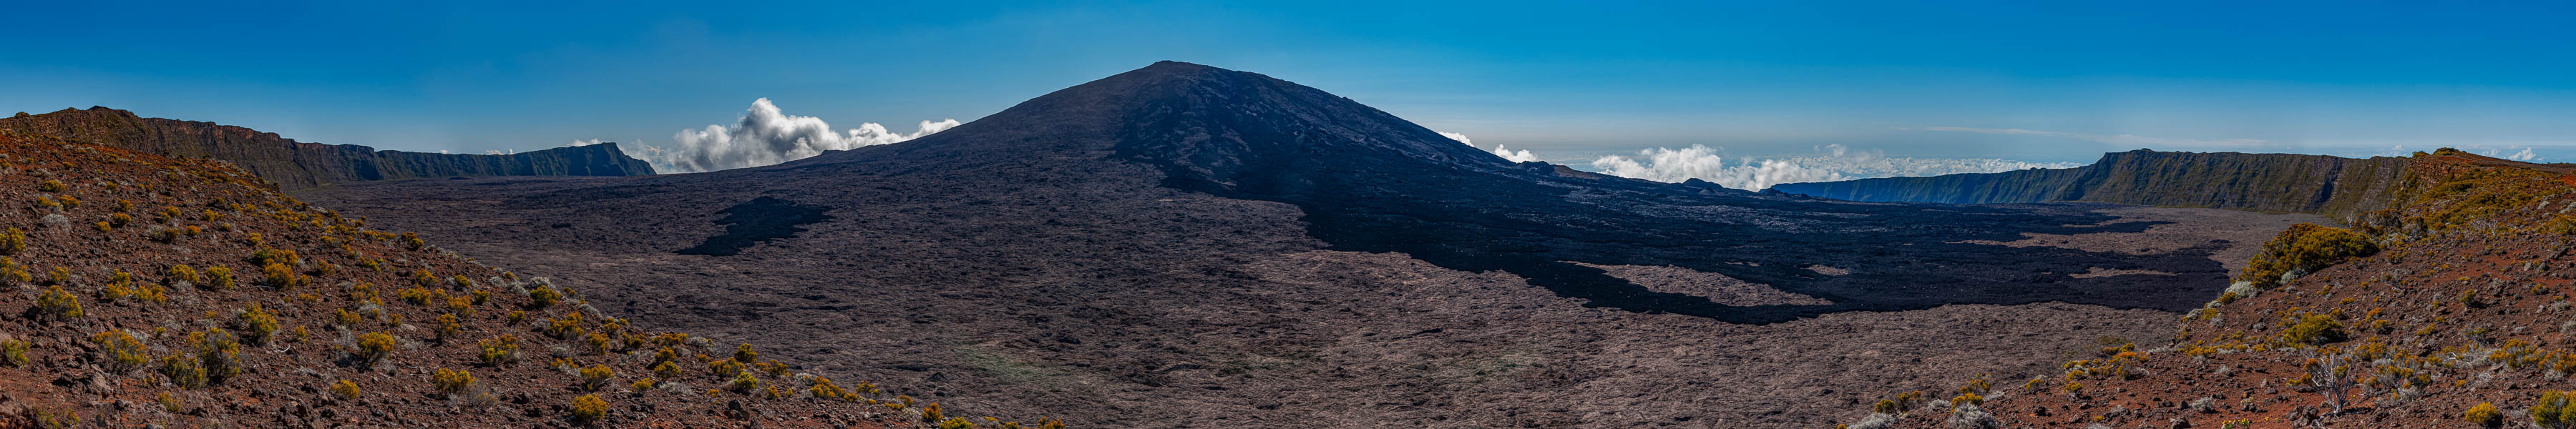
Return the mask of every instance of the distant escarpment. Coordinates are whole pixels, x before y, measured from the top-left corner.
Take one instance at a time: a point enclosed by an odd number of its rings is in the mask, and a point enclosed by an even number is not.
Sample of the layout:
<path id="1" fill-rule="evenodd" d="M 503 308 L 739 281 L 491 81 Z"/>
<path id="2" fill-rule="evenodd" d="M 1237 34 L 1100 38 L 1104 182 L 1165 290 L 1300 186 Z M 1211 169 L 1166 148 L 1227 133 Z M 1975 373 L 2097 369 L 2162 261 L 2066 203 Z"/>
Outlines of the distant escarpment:
<path id="1" fill-rule="evenodd" d="M 2344 217 L 2389 207 L 2404 178 L 2407 159 L 2387 157 L 2359 159 L 2315 155 L 2277 154 L 2162 152 L 2142 149 L 2108 154 L 2092 165 L 2063 169 L 2035 169 L 1995 173 L 1865 179 L 1835 182 L 1783 184 L 1771 188 L 1781 192 L 1856 201 L 1892 202 L 1983 203 L 2091 202 L 2177 207 L 2223 208 L 2277 212 L 2299 212 Z"/>
<path id="2" fill-rule="evenodd" d="M 627 156 L 612 144 L 567 147 L 504 155 L 481 155 L 380 151 L 367 146 L 303 143 L 268 132 L 208 122 L 140 117 L 129 111 L 94 107 L 0 119 L 0 131 L 25 136 L 44 136 L 163 155 L 211 158 L 230 162 L 287 190 L 309 189 L 335 183 L 429 177 L 472 176 L 625 176 L 654 174 L 648 163 Z"/>

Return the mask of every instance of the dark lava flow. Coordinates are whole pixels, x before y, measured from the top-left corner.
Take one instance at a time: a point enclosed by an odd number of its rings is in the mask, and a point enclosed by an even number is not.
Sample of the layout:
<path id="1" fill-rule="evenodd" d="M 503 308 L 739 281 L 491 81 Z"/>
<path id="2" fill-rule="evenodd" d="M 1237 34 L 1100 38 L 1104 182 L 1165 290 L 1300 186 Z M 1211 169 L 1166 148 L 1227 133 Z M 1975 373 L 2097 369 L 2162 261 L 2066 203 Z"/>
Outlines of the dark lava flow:
<path id="1" fill-rule="evenodd" d="M 789 237 L 806 230 L 801 225 L 824 221 L 831 218 L 823 214 L 828 208 L 801 204 L 784 199 L 764 196 L 719 211 L 727 215 L 716 222 L 726 226 L 726 233 L 709 238 L 699 245 L 675 251 L 673 253 L 692 255 L 729 256 L 738 254 L 741 250 L 762 242 Z"/>
<path id="2" fill-rule="evenodd" d="M 1188 85 L 1146 85 L 1137 101 L 1122 107 L 1113 157 L 1154 166 L 1165 172 L 1164 186 L 1234 198 L 1290 203 L 1302 208 L 1309 234 L 1336 250 L 1404 253 L 1442 267 L 1468 271 L 1505 270 L 1562 296 L 1587 300 L 1587 305 L 1705 317 L 1733 323 L 1775 323 L 1835 312 L 1915 310 L 1951 304 L 2020 304 L 2050 301 L 2180 311 L 2196 308 L 2228 283 L 2224 266 L 2208 258 L 2218 242 L 2157 255 L 1958 243 L 1969 240 L 2014 241 L 2023 233 L 2068 234 L 2138 232 L 2158 222 L 2103 223 L 2117 218 L 2070 205 L 1992 206 L 1851 203 L 1760 195 L 1699 182 L 1668 184 L 1591 175 L 1540 163 L 1511 164 L 1375 109 L 1320 91 L 1254 74 L 1178 66 L 1132 73 L 1174 73 Z M 1610 265 L 1669 265 L 1716 273 L 1834 301 L 1830 305 L 1728 306 L 1694 295 L 1659 293 L 1575 262 Z M 2072 278 L 2093 268 L 2171 272 L 2175 274 Z M 1849 275 L 1825 275 L 1808 268 L 1819 264 L 1851 270 Z"/>

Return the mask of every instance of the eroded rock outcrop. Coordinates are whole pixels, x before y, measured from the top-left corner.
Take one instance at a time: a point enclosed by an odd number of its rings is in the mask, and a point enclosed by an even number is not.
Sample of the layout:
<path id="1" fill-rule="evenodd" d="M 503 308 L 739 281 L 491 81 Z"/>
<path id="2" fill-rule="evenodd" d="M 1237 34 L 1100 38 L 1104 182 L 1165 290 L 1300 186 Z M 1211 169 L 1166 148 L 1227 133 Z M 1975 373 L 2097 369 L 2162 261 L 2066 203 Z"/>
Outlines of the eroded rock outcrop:
<path id="1" fill-rule="evenodd" d="M 2360 159 L 2316 155 L 2278 154 L 2163 152 L 2142 149 L 2108 154 L 2092 165 L 2063 169 L 2036 169 L 2005 172 L 1866 179 L 1834 182 L 1783 184 L 1771 188 L 1782 192 L 1856 201 L 1972 204 L 1987 203 L 2093 202 L 2175 207 L 2194 207 L 2322 214 L 2339 218 L 2384 208 L 2402 181 L 2405 164 L 2404 158 L 2379 157 Z"/>

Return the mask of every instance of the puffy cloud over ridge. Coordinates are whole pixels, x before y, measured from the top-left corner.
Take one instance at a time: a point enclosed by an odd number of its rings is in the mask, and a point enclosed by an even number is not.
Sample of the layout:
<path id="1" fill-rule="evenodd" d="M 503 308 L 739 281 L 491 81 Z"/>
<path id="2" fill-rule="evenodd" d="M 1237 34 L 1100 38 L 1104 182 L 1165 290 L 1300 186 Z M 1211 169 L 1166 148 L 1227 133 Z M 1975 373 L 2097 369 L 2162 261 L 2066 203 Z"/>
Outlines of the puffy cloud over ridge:
<path id="1" fill-rule="evenodd" d="M 646 146 L 632 153 L 652 164 L 658 172 L 669 173 L 699 172 L 772 165 L 818 155 L 826 151 L 841 150 L 906 141 L 961 125 L 958 120 L 921 121 L 917 130 L 910 133 L 896 133 L 877 123 L 865 123 L 845 131 L 838 131 L 825 121 L 816 117 L 787 115 L 769 99 L 761 98 L 754 101 L 743 116 L 732 126 L 714 125 L 678 131 L 671 136 L 676 147 Z"/>
<path id="2" fill-rule="evenodd" d="M 1498 144 L 1490 152 L 1499 157 L 1512 162 L 1527 162 L 1540 161 L 1541 159 L 1527 150 L 1514 151 L 1506 149 L 1503 145 Z M 1462 133 L 1434 131 L 1443 136 L 1474 147 L 1471 138 Z"/>
<path id="3" fill-rule="evenodd" d="M 1928 176 L 1962 173 L 1987 173 L 2036 168 L 2067 168 L 2081 165 L 2073 163 L 2041 163 L 1988 158 L 1932 158 L 1888 157 L 1876 151 L 1851 151 L 1839 145 L 1825 146 L 1815 155 L 1766 158 L 1740 158 L 1731 161 L 1718 150 L 1702 144 L 1683 149 L 1655 148 L 1640 150 L 1635 156 L 1611 155 L 1598 158 L 1590 164 L 1603 173 L 1624 177 L 1667 182 L 1681 182 L 1696 178 L 1731 188 L 1750 190 L 1765 189 L 1777 184 L 1908 176 Z"/>

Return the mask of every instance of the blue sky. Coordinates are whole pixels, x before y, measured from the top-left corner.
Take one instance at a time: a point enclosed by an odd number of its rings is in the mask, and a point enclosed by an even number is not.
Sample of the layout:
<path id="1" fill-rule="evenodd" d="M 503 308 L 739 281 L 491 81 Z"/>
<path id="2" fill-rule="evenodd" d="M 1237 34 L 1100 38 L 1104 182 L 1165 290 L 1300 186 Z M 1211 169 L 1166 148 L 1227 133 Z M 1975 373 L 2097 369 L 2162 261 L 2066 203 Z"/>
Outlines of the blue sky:
<path id="1" fill-rule="evenodd" d="M 1042 2 L 1006 4 L 718 2 L 565 4 L 452 2 L 402 6 L 329 2 L 256 6 L 185 3 L 57 2 L 12 6 L 0 60 L 0 109 L 33 112 L 102 105 L 155 116 L 238 124 L 307 141 L 426 151 L 530 150 L 586 139 L 671 144 L 676 131 L 734 122 L 756 98 L 770 98 L 788 114 L 819 117 L 842 129 L 874 121 L 904 133 L 920 120 L 972 120 L 1036 95 L 1168 58 L 1259 72 L 1332 91 L 1436 128 L 1571 164 L 1646 148 L 1706 145 L 1737 155 L 1789 155 L 1834 145 L 1898 156 L 1988 157 L 2038 161 L 2088 161 L 2102 152 L 2136 148 L 2366 154 L 2447 146 L 2533 149 L 2550 161 L 2576 160 L 2576 51 L 2576 2 L 2453 2 L 2449 5 L 2353 2 L 2173 2 L 1703 3 L 1377 2 Z"/>

